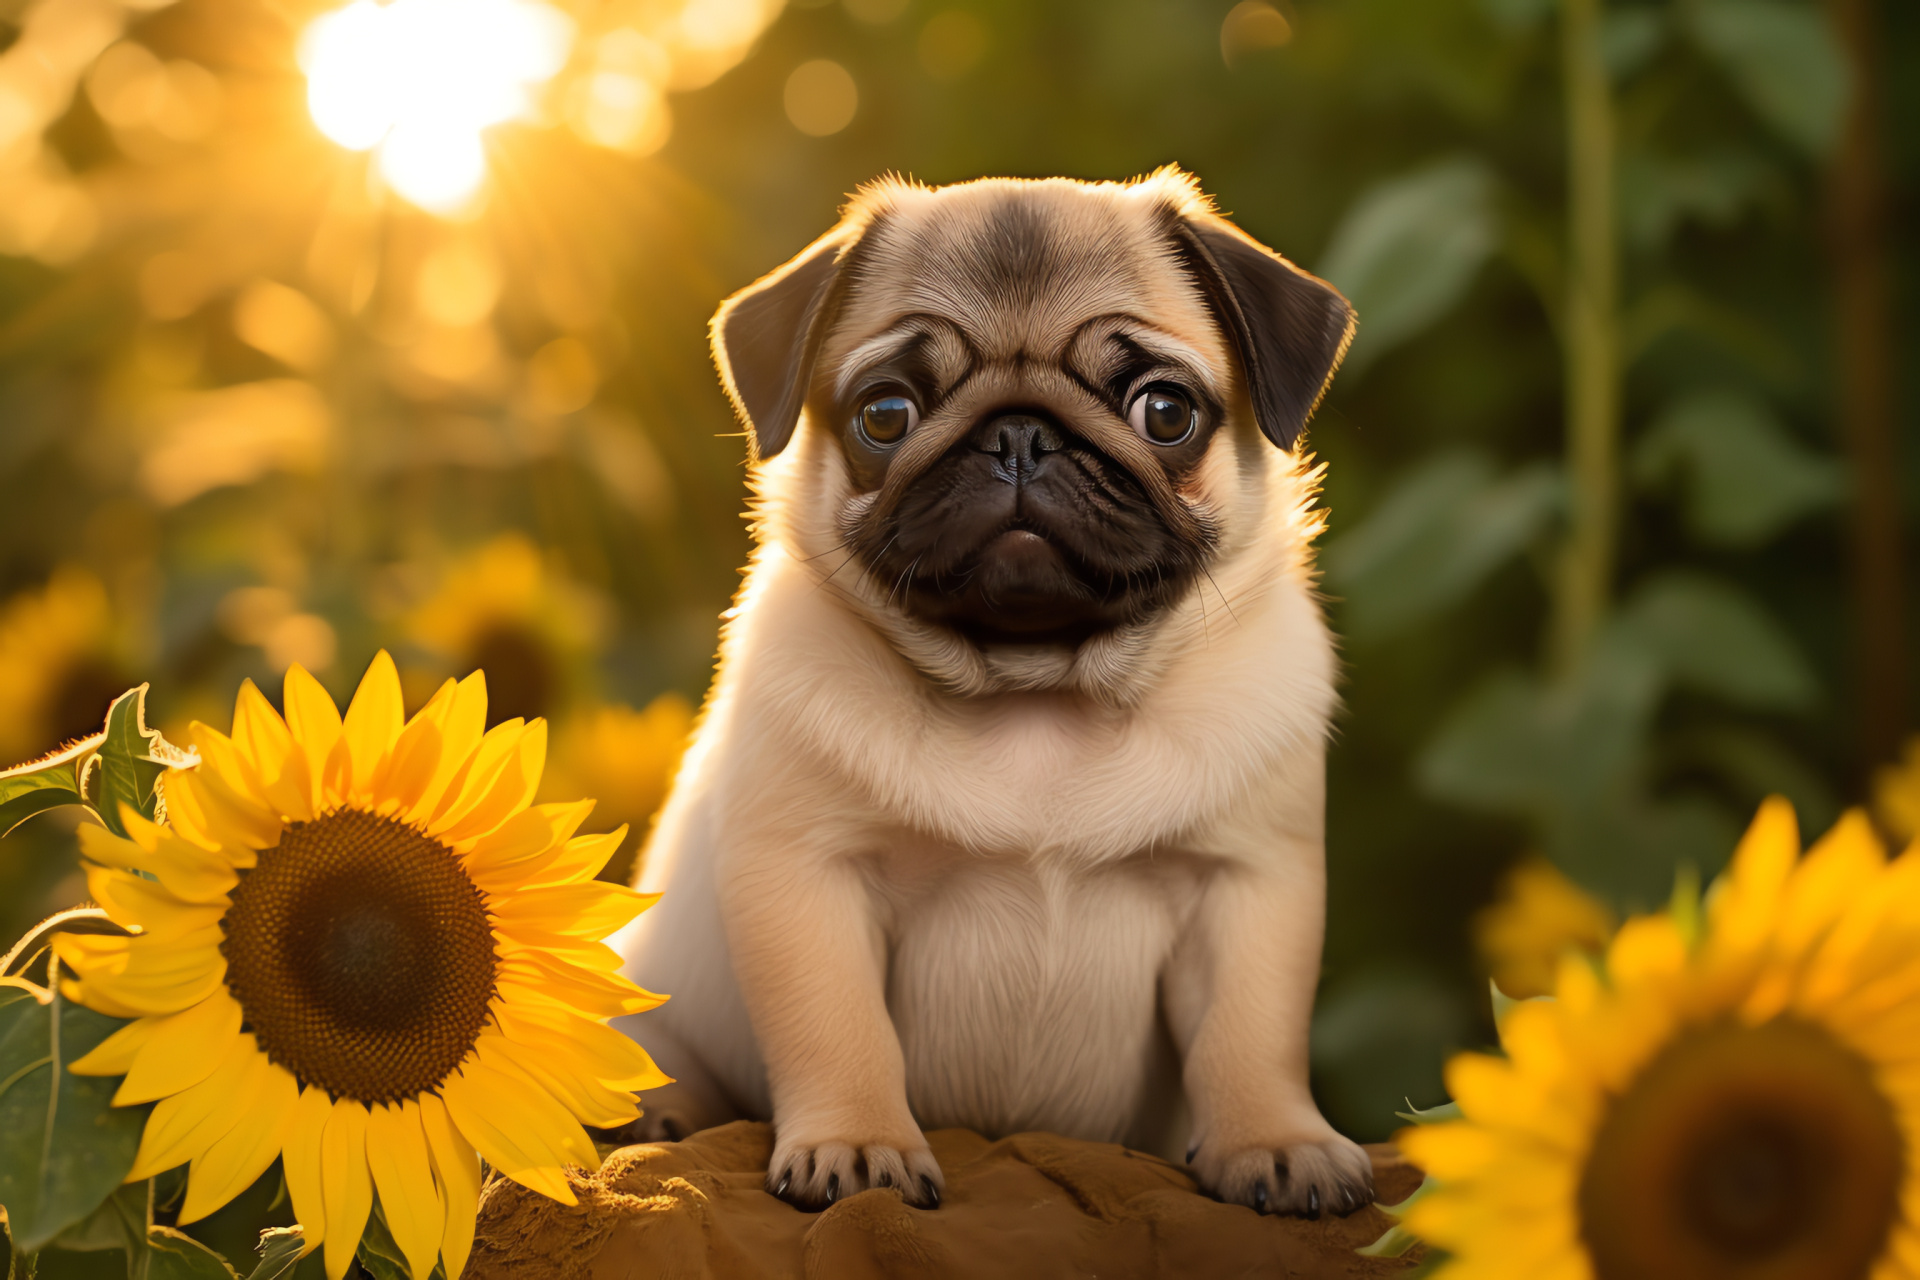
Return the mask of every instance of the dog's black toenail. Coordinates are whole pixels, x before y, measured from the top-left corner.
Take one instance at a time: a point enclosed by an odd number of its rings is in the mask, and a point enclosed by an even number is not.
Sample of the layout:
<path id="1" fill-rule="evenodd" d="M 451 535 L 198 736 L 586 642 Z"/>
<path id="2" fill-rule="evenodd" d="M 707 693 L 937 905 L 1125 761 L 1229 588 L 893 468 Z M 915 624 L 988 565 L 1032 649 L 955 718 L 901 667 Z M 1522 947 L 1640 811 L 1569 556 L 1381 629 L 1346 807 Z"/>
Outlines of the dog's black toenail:
<path id="1" fill-rule="evenodd" d="M 1318 1220 L 1321 1215 L 1321 1204 L 1319 1192 L 1317 1186 L 1309 1188 L 1307 1218 L 1311 1220 Z"/>
<path id="2" fill-rule="evenodd" d="M 1257 1213 L 1264 1214 L 1268 1211 L 1269 1197 L 1267 1186 L 1263 1182 L 1256 1185 L 1254 1192 L 1254 1205 Z"/>
<path id="3" fill-rule="evenodd" d="M 837 1173 L 829 1175 L 827 1184 L 826 1201 L 830 1205 L 836 1200 L 839 1187 L 839 1179 Z"/>
<path id="4" fill-rule="evenodd" d="M 1197 1155 L 1199 1147 L 1197 1143 L 1188 1149 L 1185 1158 L 1187 1164 L 1191 1165 Z"/>
<path id="5" fill-rule="evenodd" d="M 941 1196 L 938 1188 L 929 1177 L 923 1175 L 920 1179 L 920 1184 L 924 1195 L 928 1203 L 926 1207 L 938 1209 L 941 1204 Z"/>
<path id="6" fill-rule="evenodd" d="M 774 1193 L 778 1197 L 784 1197 L 788 1190 L 791 1179 L 791 1175 L 783 1176 L 780 1182 Z"/>

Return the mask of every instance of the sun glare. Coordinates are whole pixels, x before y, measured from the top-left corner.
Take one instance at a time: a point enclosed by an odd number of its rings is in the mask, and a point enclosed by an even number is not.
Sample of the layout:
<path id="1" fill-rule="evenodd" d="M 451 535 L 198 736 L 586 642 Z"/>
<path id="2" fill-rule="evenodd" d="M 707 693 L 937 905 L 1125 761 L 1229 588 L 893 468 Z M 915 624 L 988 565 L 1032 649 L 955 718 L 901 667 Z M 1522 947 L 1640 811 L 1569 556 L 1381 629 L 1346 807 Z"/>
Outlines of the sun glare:
<path id="1" fill-rule="evenodd" d="M 452 215 L 471 204 L 487 176 L 483 130 L 533 113 L 536 92 L 565 65 L 574 34 L 573 20 L 549 5 L 530 0 L 357 0 L 346 7 L 321 15 L 308 28 L 301 47 L 311 113 L 321 132 L 346 149 L 376 150 L 379 173 L 398 194 L 429 211 Z"/>

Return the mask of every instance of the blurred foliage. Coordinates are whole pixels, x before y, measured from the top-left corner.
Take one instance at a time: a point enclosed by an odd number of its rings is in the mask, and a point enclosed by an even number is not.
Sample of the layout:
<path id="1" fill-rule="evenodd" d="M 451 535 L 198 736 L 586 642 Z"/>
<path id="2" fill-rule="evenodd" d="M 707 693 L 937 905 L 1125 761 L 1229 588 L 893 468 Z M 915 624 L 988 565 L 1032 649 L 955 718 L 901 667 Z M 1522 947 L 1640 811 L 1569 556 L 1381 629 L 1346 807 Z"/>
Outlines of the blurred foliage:
<path id="1" fill-rule="evenodd" d="M 1680 863 L 1711 873 L 1760 795 L 1784 790 L 1812 829 L 1864 793 L 1851 746 L 1843 510 L 1850 490 L 1832 423 L 1820 182 L 1848 95 L 1848 70 L 1813 0 L 1616 0 L 1601 28 L 1615 111 L 1625 441 L 1616 599 L 1577 672 L 1545 665 L 1553 554 L 1568 525 L 1562 394 L 1567 156 L 1554 0 L 808 0 L 553 0 L 571 21 L 554 78 L 484 135 L 485 187 L 442 217 L 400 197 L 409 116 L 365 151 L 344 150 L 315 129 L 298 58 L 317 0 L 0 0 L 0 104 L 0 232 L 0 739 L 17 758 L 94 728 L 112 694 L 151 679 L 156 724 L 226 723 L 225 692 L 306 663 L 338 694 L 381 644 L 401 658 L 410 690 L 484 663 L 502 706 L 555 720 L 556 784 L 608 796 L 607 827 L 651 811 L 709 675 L 715 629 L 745 555 L 741 438 L 712 377 L 703 328 L 717 301 L 818 235 L 856 184 L 890 169 L 936 183 L 989 173 L 1122 178 L 1172 160 L 1191 168 L 1244 228 L 1352 293 L 1361 335 L 1310 440 L 1329 465 L 1326 585 L 1349 664 L 1347 707 L 1329 767 L 1331 922 L 1314 1061 L 1330 1115 L 1364 1138 L 1391 1131 L 1395 1106 L 1436 1102 L 1442 1053 L 1491 1038 L 1469 923 L 1518 859 L 1542 855 L 1616 910 L 1660 901 Z M 1900 295 L 1909 295 L 1920 131 L 1891 127 L 1920 113 L 1920 10 L 1881 4 Z M 57 814 L 0 845 L 0 937 L 85 894 Z M 250 1224 L 271 1221 L 272 1187 L 196 1230 L 245 1271 Z M 48 1258 L 41 1274 L 76 1274 L 83 1256 Z"/>

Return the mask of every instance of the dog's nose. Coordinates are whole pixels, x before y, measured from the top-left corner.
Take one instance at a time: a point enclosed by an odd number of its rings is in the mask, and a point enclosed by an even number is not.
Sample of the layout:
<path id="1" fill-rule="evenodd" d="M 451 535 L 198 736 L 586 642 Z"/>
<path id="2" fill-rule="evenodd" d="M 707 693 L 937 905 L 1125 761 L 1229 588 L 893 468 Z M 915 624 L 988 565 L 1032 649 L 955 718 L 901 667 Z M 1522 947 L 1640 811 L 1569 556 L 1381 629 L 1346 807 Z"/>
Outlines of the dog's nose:
<path id="1" fill-rule="evenodd" d="M 1064 435 L 1057 426 L 1045 418 L 1025 413 L 997 415 L 983 423 L 975 431 L 972 442 L 977 451 L 993 455 L 995 468 L 1007 479 L 1018 482 L 1031 476 L 1043 456 L 1061 449 L 1065 443 Z"/>

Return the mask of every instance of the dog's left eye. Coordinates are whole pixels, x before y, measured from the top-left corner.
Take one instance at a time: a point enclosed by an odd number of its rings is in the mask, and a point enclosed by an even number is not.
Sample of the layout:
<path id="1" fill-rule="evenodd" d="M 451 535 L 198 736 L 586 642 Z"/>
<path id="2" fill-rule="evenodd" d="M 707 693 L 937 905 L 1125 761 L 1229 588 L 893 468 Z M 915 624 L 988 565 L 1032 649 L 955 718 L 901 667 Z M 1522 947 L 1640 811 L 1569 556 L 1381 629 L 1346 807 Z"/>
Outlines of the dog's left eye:
<path id="1" fill-rule="evenodd" d="M 1197 424 L 1198 414 L 1190 399 L 1176 388 L 1161 386 L 1148 389 L 1135 398 L 1129 410 L 1129 422 L 1133 429 L 1144 438 L 1156 444 L 1171 445 L 1183 442 L 1192 432 Z"/>
<path id="2" fill-rule="evenodd" d="M 861 432 L 872 443 L 886 445 L 897 442 L 918 423 L 919 411 L 913 401 L 902 395 L 888 395 L 870 401 L 863 406 L 858 416 L 858 425 Z"/>

